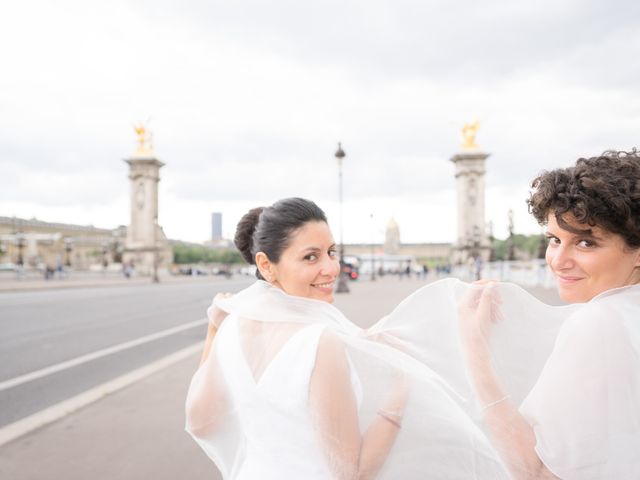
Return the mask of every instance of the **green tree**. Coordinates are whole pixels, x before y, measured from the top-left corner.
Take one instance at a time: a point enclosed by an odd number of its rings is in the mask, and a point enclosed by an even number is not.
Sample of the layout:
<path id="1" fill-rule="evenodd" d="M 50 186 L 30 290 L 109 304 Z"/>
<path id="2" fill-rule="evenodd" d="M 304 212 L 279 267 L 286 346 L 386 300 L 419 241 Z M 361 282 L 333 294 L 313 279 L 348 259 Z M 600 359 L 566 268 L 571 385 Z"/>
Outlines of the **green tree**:
<path id="1" fill-rule="evenodd" d="M 234 249 L 214 249 L 204 246 L 180 244 L 173 245 L 174 263 L 177 264 L 210 263 L 237 264 L 244 262 L 240 253 Z"/>
<path id="2" fill-rule="evenodd" d="M 503 240 L 498 239 L 494 239 L 492 247 L 495 260 L 507 260 L 508 258 L 510 242 L 513 241 L 516 251 L 525 253 L 531 258 L 539 258 L 540 254 L 543 250 L 541 244 L 546 245 L 546 240 L 543 235 L 538 234 L 534 235 L 530 235 L 514 234 L 511 240 L 509 237 Z"/>

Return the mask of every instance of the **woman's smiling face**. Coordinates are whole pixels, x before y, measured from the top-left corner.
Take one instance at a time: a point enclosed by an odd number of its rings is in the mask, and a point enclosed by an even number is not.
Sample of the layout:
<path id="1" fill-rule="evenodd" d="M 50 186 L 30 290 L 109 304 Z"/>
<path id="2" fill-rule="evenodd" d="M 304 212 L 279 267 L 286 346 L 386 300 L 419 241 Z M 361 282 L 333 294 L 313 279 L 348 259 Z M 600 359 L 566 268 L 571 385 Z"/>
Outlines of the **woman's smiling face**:
<path id="1" fill-rule="evenodd" d="M 315 299 L 333 303 L 334 284 L 339 272 L 339 264 L 336 253 L 336 245 L 328 225 L 322 221 L 311 221 L 294 231 L 291 235 L 289 245 L 282 253 L 278 263 L 269 263 L 269 277 L 264 277 L 269 281 L 291 295 Z"/>
<path id="2" fill-rule="evenodd" d="M 555 214 L 549 213 L 546 235 L 549 239 L 546 255 L 547 263 L 557 279 L 560 297 L 570 303 L 586 302 L 604 291 L 640 282 L 640 249 L 630 249 L 621 236 L 607 231 L 601 228 L 577 223 L 570 215 L 564 215 L 564 220 L 574 231 L 565 230 L 558 224 Z M 581 230 L 585 233 L 576 233 Z"/>

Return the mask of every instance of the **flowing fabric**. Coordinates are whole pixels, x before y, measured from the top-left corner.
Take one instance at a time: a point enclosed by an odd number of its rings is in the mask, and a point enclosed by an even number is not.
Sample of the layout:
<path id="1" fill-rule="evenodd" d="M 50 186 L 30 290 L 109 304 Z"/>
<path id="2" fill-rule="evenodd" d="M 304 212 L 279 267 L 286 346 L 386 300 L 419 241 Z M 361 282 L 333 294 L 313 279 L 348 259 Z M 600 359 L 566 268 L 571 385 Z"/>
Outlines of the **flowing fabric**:
<path id="1" fill-rule="evenodd" d="M 510 478 L 483 425 L 481 407 L 476 401 L 461 351 L 459 305 L 479 287 L 448 279 L 425 286 L 404 300 L 394 311 L 364 332 L 328 303 L 288 295 L 262 280 L 230 298 L 218 302 L 218 307 L 229 312 L 214 341 L 210 355 L 194 375 L 187 396 L 187 429 L 219 468 L 225 479 L 354 478 L 367 459 L 364 450 L 376 452 L 375 442 L 397 427 L 401 427 L 388 447 L 380 447 L 380 467 L 375 469 L 375 479 L 495 479 Z M 538 455 L 553 474 L 565 479 L 640 479 L 640 336 L 640 286 L 606 292 L 587 304 L 558 307 L 545 305 L 514 284 L 498 284 L 500 319 L 491 332 L 492 363 L 506 390 L 534 430 Z M 352 446 L 344 428 L 354 420 L 363 439 L 362 452 L 349 457 Z M 402 399 L 401 426 L 388 405 L 398 405 Z"/>

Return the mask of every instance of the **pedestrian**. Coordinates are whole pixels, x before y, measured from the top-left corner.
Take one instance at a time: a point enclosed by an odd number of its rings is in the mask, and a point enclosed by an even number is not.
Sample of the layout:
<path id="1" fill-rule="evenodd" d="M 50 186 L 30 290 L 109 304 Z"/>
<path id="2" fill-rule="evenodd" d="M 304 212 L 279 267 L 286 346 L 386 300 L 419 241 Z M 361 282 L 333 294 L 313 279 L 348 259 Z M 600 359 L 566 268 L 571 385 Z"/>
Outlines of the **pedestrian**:
<path id="1" fill-rule="evenodd" d="M 423 264 L 422 267 L 422 275 L 423 279 L 427 279 L 428 277 L 429 272 L 429 268 L 427 264 Z"/>
<path id="2" fill-rule="evenodd" d="M 124 276 L 128 279 L 132 277 L 134 270 L 134 264 L 133 260 L 129 260 L 129 261 L 123 264 L 123 272 Z"/>

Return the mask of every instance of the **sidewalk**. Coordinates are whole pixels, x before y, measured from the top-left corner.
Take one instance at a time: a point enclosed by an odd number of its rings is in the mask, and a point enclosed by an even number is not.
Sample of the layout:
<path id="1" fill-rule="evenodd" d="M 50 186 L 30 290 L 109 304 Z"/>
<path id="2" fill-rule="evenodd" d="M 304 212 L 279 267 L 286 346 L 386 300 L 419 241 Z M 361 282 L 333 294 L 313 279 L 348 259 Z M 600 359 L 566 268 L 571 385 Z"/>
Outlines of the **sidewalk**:
<path id="1" fill-rule="evenodd" d="M 68 278 L 56 278 L 48 280 L 35 276 L 19 279 L 13 274 L 9 276 L 4 273 L 0 277 L 0 292 L 37 291 L 58 289 L 81 288 L 139 285 L 152 284 L 152 278 L 143 276 L 136 276 L 127 279 L 122 275 L 79 272 L 71 274 Z M 218 282 L 227 281 L 227 277 L 209 275 L 205 276 L 167 275 L 160 276 L 160 283 Z M 234 279 L 248 278 L 244 276 L 235 275 Z"/>
<path id="2" fill-rule="evenodd" d="M 16 480 L 37 480 L 47 478 L 73 480 L 91 480 L 137 479 L 172 480 L 180 478 L 211 480 L 220 478 L 213 464 L 183 430 L 184 422 L 183 405 L 189 381 L 198 364 L 199 355 L 194 355 L 113 394 L 112 394 L 56 422 L 24 436 L 0 448 L 0 478 Z M 386 278 L 373 282 L 366 280 L 349 283 L 351 294 L 337 295 L 336 306 L 358 324 L 367 325 L 388 313 L 404 298 L 426 282 L 415 279 Z M 555 292 L 540 291 L 535 294 L 552 303 Z"/>

